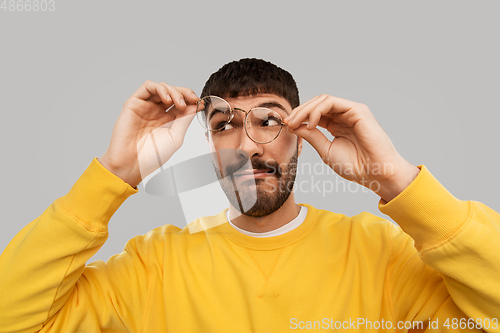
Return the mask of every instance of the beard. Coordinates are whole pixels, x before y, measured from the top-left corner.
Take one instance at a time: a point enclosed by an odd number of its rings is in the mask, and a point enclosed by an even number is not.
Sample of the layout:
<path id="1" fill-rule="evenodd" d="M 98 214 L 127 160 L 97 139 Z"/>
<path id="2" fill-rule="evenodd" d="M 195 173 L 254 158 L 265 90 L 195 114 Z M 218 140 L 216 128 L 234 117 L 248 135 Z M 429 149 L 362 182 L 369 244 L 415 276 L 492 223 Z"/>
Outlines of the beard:
<path id="1" fill-rule="evenodd" d="M 250 179 L 236 184 L 236 178 L 238 177 L 233 174 L 244 167 L 243 166 L 249 162 L 248 159 L 242 159 L 237 163 L 229 165 L 224 169 L 224 174 L 217 164 L 213 163 L 216 174 L 223 190 L 231 205 L 240 211 L 243 215 L 254 217 L 261 217 L 269 215 L 281 208 L 288 199 L 293 190 L 295 182 L 298 156 L 298 143 L 296 151 L 283 169 L 275 160 L 266 161 L 256 158 L 250 161 L 253 169 L 268 170 L 270 175 L 264 179 Z M 276 184 L 270 181 L 276 177 Z M 263 189 L 266 185 L 271 189 Z M 227 175 L 224 178 L 223 174 Z"/>

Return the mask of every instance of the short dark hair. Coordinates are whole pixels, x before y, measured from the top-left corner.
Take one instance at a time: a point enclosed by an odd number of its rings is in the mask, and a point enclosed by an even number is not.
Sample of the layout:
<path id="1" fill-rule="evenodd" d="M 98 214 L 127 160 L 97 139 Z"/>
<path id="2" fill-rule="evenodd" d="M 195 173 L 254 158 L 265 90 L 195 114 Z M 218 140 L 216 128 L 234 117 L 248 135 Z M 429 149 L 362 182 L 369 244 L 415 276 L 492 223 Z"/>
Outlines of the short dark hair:
<path id="1" fill-rule="evenodd" d="M 266 93 L 271 93 L 282 97 L 289 102 L 293 109 L 300 104 L 298 89 L 295 81 L 290 73 L 283 69 L 265 60 L 252 58 L 245 58 L 237 61 L 230 62 L 211 75 L 205 84 L 200 97 L 202 98 L 209 95 L 214 95 L 222 98 L 231 97 L 248 96 Z"/>

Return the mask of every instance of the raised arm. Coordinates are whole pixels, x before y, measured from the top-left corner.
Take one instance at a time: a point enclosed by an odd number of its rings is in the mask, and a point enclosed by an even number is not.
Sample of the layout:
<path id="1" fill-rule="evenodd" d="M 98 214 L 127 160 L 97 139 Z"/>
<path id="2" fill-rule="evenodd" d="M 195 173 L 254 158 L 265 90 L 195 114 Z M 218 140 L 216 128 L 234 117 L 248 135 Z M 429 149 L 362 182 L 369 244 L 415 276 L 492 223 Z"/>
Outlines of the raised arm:
<path id="1" fill-rule="evenodd" d="M 94 158 L 89 166 L 67 194 L 57 199 L 38 217 L 20 231 L 9 244 L 0 257 L 0 332 L 98 332 L 105 328 L 118 332 L 139 330 L 142 315 L 140 309 L 144 306 L 148 280 L 147 257 L 147 243 L 135 238 L 128 242 L 123 252 L 110 258 L 106 263 L 99 261 L 86 266 L 86 261 L 96 253 L 108 237 L 107 225 L 112 215 L 129 196 L 138 192 L 136 187 L 142 179 L 165 163 L 181 145 L 187 129 L 195 113 L 197 97 L 190 89 L 170 86 L 166 84 L 147 81 L 127 100 L 115 125 L 108 150 L 100 159 Z"/>
<path id="2" fill-rule="evenodd" d="M 498 278 L 500 274 L 500 215 L 480 202 L 456 200 L 423 166 L 419 168 L 406 161 L 396 150 L 391 141 L 366 105 L 328 95 L 320 95 L 296 108 L 285 121 L 288 125 L 289 131 L 302 137 L 314 147 L 324 162 L 342 177 L 371 189 L 381 197 L 380 210 L 393 218 L 410 237 L 396 237 L 394 243 L 399 242 L 390 273 L 394 289 L 395 315 L 406 320 L 432 318 L 461 319 L 464 315 L 472 319 L 498 321 L 485 331 L 499 331 L 500 297 Z M 330 141 L 316 126 L 326 128 L 335 138 Z M 422 299 L 425 295 L 429 296 L 430 303 Z M 420 253 L 415 254 L 414 245 Z M 436 298 L 442 297 L 441 304 Z M 451 325 L 448 330 L 453 332 Z"/>

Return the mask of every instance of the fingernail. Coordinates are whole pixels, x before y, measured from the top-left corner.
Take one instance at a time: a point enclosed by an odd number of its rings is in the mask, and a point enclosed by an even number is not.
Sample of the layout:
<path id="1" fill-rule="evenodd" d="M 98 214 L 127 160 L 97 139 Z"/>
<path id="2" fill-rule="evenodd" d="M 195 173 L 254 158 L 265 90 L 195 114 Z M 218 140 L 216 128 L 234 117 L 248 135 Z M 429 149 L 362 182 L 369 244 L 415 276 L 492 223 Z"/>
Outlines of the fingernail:
<path id="1" fill-rule="evenodd" d="M 192 95 L 193 96 L 197 98 L 199 97 L 197 96 L 196 93 L 193 92 Z"/>
<path id="2" fill-rule="evenodd" d="M 166 95 L 166 100 L 170 102 L 171 100 L 171 98 L 169 94 Z"/>
<path id="3" fill-rule="evenodd" d="M 180 104 L 183 106 L 186 106 L 186 104 L 184 100 L 184 99 L 181 98 L 180 100 Z"/>

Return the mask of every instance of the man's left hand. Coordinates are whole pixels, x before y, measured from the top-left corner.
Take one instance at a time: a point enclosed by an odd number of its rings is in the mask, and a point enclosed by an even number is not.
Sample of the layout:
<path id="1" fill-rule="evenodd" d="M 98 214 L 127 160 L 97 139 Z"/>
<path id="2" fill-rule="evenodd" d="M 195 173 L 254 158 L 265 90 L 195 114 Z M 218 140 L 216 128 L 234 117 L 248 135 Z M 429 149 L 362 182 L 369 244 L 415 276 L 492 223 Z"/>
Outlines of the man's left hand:
<path id="1" fill-rule="evenodd" d="M 294 109 L 284 121 L 288 126 L 289 131 L 305 139 L 316 149 L 323 161 L 342 177 L 371 189 L 381 197 L 384 201 L 389 202 L 407 187 L 417 176 L 419 169 L 404 159 L 397 151 L 389 138 L 366 105 L 341 98 L 323 94 L 312 99 Z M 331 142 L 316 126 L 323 127 L 335 137 Z"/>

